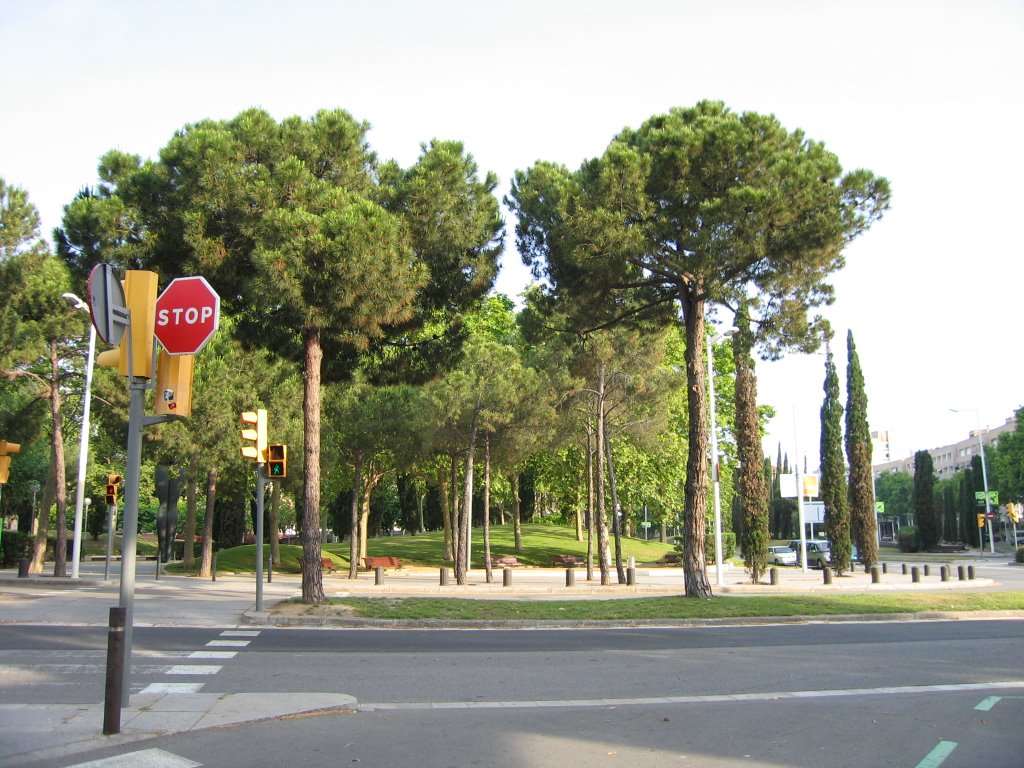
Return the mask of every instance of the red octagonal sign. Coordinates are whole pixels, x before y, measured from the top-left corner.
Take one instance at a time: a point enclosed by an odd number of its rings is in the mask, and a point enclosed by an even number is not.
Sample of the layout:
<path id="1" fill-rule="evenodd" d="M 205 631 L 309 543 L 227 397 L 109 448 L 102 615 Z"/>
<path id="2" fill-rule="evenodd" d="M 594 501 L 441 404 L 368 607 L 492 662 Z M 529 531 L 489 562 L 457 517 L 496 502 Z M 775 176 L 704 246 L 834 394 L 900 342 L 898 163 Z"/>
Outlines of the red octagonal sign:
<path id="1" fill-rule="evenodd" d="M 216 331 L 219 323 L 219 296 L 202 276 L 175 278 L 158 298 L 156 304 L 155 335 L 167 352 L 172 355 L 195 354 L 203 347 Z"/>

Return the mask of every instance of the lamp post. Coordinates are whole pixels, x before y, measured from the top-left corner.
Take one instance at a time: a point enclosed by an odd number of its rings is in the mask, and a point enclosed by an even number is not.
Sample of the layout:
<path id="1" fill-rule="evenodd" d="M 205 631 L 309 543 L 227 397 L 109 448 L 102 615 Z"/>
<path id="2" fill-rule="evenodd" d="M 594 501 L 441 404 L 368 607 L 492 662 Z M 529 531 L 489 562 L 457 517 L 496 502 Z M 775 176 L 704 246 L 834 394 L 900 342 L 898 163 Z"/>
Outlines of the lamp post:
<path id="1" fill-rule="evenodd" d="M 980 414 L 977 408 L 965 409 L 954 409 L 950 408 L 951 412 L 959 413 L 967 411 L 973 411 L 976 418 L 976 433 L 978 441 L 982 470 L 985 499 L 986 522 L 988 529 L 990 552 L 994 554 L 994 541 L 991 518 L 991 508 L 984 447 L 981 434 L 980 418 Z M 979 552 L 983 555 L 983 543 L 979 543 Z"/>
<path id="2" fill-rule="evenodd" d="M 91 386 L 95 357 L 96 329 L 90 319 L 89 328 L 90 328 L 82 416 L 74 525 L 72 559 L 72 578 L 79 578 L 79 567 L 83 521 L 83 511 L 90 425 Z M 89 313 L 88 305 L 75 294 L 68 292 L 61 295 L 72 303 L 75 308 Z"/>
<path id="3" fill-rule="evenodd" d="M 715 344 L 736 333 L 737 328 L 731 328 L 718 335 L 707 337 L 707 367 L 709 383 L 710 417 L 711 468 L 712 472 L 715 544 L 716 582 L 718 586 L 724 585 L 723 566 L 722 535 L 720 501 L 719 462 L 716 422 L 716 406 L 714 381 L 713 348 Z"/>

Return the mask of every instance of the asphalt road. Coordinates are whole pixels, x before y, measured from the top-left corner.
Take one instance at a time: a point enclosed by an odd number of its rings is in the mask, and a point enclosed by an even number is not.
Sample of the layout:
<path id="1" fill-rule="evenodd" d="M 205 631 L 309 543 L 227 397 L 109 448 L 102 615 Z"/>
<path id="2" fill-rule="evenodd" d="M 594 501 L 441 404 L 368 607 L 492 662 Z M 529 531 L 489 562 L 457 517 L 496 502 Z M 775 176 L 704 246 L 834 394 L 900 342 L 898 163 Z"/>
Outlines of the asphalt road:
<path id="1" fill-rule="evenodd" d="M 137 627 L 132 690 L 168 679 L 190 681 L 206 692 L 250 692 L 268 696 L 288 692 L 332 691 L 357 697 L 358 711 L 266 721 L 181 734 L 37 765 L 62 767 L 125 754 L 133 765 L 146 765 L 135 753 L 160 748 L 191 764 L 216 766 L 305 765 L 416 766 L 681 766 L 975 766 L 1020 768 L 1024 743 L 1024 621 L 841 623 L 740 627 L 604 630 L 338 630 L 258 629 L 228 635 L 213 628 Z M 105 633 L 97 628 L 0 626 L 1 693 L 13 690 L 42 704 L 56 696 L 94 701 L 102 687 Z M 191 658 L 213 642 L 224 643 L 218 659 Z"/>

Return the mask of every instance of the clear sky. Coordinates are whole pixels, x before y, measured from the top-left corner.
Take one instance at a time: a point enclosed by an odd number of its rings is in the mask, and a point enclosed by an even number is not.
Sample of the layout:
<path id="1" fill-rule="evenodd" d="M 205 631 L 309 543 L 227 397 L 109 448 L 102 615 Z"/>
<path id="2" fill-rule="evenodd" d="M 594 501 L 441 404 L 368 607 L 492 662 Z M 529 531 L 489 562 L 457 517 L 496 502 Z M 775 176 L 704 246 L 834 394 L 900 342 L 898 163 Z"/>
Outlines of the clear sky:
<path id="1" fill-rule="evenodd" d="M 272 0 L 0 0 L 0 177 L 26 189 L 42 215 L 44 234 L 60 224 L 62 209 L 83 186 L 94 184 L 99 156 L 114 148 L 152 158 L 180 127 L 204 118 L 227 119 L 254 105 L 280 118 L 339 106 L 372 125 L 369 141 L 379 156 L 410 165 L 431 138 L 462 140 L 481 166 L 498 174 L 503 195 L 513 172 L 543 158 L 572 167 L 602 152 L 616 132 L 669 109 L 708 98 L 722 100 L 734 110 L 774 113 L 789 130 L 800 128 L 835 152 L 846 169 L 865 167 L 891 180 L 893 210 L 847 251 L 847 267 L 836 278 L 838 301 L 826 311 L 837 332 L 836 353 L 845 398 L 845 332 L 852 327 L 867 382 L 871 429 L 891 431 L 896 457 L 964 438 L 977 424 L 996 427 L 1024 403 L 1020 333 L 1024 194 L 1024 2 L 1020 0 L 720 0 L 570 0 L 431 0 Z M 824 358 L 811 354 L 759 366 L 760 400 L 779 409 L 765 444 L 772 457 L 778 442 L 793 457 L 795 441 L 816 465 Z M 515 297 L 529 278 L 515 251 L 513 219 L 507 216 L 507 247 L 498 288 Z"/>

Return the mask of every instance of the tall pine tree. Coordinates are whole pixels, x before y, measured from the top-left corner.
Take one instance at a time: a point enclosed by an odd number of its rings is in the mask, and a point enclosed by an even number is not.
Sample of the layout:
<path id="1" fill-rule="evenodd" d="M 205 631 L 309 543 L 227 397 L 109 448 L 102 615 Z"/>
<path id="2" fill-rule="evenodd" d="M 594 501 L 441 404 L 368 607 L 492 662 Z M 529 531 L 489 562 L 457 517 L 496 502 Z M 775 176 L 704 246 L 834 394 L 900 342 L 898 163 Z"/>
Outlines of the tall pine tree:
<path id="1" fill-rule="evenodd" d="M 925 450 L 915 452 L 915 467 L 913 504 L 919 544 L 923 551 L 935 546 L 938 542 L 941 533 L 934 505 L 934 489 L 935 481 L 933 460 L 931 454 Z"/>
<path id="2" fill-rule="evenodd" d="M 850 568 L 850 518 L 845 467 L 842 446 L 843 439 L 842 430 L 843 407 L 840 398 L 838 377 L 831 350 L 827 349 L 825 382 L 824 386 L 825 396 L 821 411 L 821 442 L 820 446 L 821 462 L 820 494 L 825 506 L 826 530 L 832 553 L 832 567 L 839 576 Z"/>
<path id="3" fill-rule="evenodd" d="M 872 450 L 867 414 L 867 399 L 862 372 L 853 337 L 852 331 L 848 331 L 847 341 L 848 353 L 847 376 L 846 440 L 846 454 L 849 467 L 849 486 L 848 491 L 852 542 L 858 547 L 861 561 L 868 568 L 877 561 L 877 533 L 875 513 L 871 454 Z"/>

